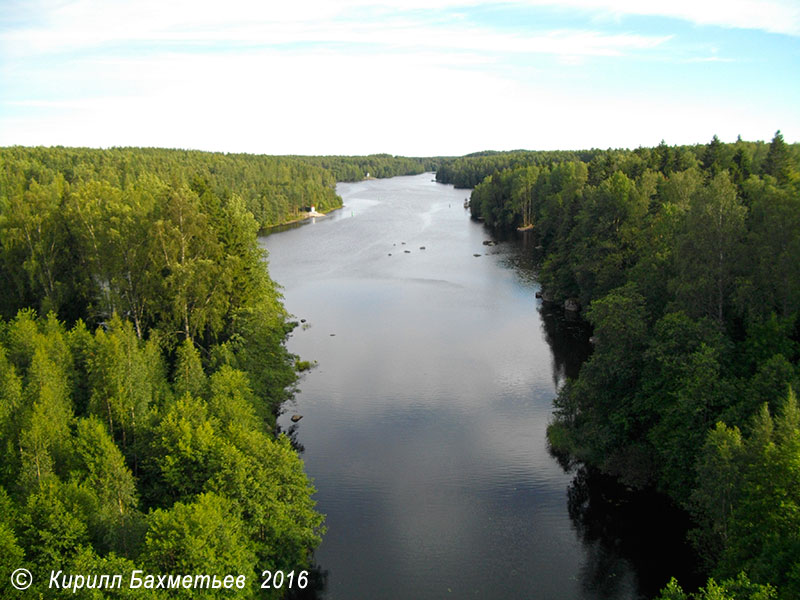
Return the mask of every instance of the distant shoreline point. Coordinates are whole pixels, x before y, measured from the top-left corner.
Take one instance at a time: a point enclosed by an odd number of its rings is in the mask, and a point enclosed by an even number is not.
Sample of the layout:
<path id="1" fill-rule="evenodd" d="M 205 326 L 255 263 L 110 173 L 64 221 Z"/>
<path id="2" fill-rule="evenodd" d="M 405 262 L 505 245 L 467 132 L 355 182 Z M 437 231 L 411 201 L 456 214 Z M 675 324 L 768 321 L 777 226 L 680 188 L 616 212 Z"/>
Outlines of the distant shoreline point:
<path id="1" fill-rule="evenodd" d="M 268 231 L 278 228 L 294 224 L 297 224 L 312 218 L 320 218 L 329 216 L 333 212 L 343 209 L 346 206 L 342 205 L 342 206 L 334 208 L 326 213 L 322 213 L 317 211 L 303 211 L 300 216 L 295 218 L 267 228 L 265 229 Z"/>

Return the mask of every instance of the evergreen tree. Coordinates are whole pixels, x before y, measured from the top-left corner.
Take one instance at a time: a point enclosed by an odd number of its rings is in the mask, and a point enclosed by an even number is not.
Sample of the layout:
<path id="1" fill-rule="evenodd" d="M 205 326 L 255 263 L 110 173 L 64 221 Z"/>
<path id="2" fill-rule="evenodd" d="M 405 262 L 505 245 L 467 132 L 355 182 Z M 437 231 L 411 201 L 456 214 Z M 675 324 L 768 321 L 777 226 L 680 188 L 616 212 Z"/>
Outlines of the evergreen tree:
<path id="1" fill-rule="evenodd" d="M 770 144 L 768 153 L 763 166 L 764 173 L 772 176 L 777 179 L 779 184 L 784 184 L 790 179 L 790 163 L 789 150 L 779 129 L 775 134 Z"/>

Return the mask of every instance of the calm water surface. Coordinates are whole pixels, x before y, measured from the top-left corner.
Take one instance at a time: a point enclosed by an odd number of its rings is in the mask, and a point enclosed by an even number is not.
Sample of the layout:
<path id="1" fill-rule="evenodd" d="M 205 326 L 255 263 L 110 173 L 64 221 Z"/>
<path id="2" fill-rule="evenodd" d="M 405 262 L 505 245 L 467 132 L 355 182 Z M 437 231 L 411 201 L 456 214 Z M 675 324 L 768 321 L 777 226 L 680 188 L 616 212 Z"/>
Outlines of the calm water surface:
<path id="1" fill-rule="evenodd" d="M 304 417 L 293 430 L 317 490 L 318 509 L 327 515 L 328 532 L 314 557 L 326 576 L 326 599 L 441 598 L 634 599 L 642 594 L 641 550 L 626 548 L 614 532 L 597 531 L 597 519 L 585 523 L 591 492 L 547 452 L 545 433 L 557 384 L 586 356 L 580 330 L 540 309 L 530 252 L 518 238 L 489 247 L 481 243 L 492 237 L 482 225 L 471 221 L 462 204 L 468 192 L 432 182 L 432 174 L 338 185 L 346 207 L 311 224 L 261 238 L 270 255 L 270 275 L 283 287 L 287 310 L 308 324 L 295 330 L 288 349 L 319 365 L 300 380 L 300 392 L 278 421 L 287 430 L 293 413 Z"/>

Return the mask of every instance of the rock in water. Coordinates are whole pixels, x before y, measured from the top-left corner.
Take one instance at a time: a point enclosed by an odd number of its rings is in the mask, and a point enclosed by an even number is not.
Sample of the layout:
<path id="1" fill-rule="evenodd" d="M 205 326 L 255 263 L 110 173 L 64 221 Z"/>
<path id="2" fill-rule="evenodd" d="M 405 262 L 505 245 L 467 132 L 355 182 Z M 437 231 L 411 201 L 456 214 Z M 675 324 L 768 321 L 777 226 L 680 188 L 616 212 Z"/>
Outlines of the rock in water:
<path id="1" fill-rule="evenodd" d="M 303 417 L 303 416 L 299 414 L 296 414 L 291 417 L 291 421 L 295 423 L 302 419 Z"/>

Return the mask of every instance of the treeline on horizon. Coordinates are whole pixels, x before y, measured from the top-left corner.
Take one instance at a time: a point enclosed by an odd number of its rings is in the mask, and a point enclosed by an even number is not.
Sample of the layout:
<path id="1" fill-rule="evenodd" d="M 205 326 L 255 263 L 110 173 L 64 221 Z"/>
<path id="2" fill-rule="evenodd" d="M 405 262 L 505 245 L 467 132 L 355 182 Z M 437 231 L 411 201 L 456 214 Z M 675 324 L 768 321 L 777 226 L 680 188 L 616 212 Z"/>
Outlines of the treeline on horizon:
<path id="1" fill-rule="evenodd" d="M 440 159 L 430 158 L 410 158 L 381 154 L 365 156 L 279 156 L 219 153 L 199 151 L 153 148 L 115 148 L 105 149 L 50 147 L 16 147 L 0 148 L 0 164 L 3 168 L 1 184 L 8 190 L 28 189 L 31 180 L 40 185 L 48 185 L 60 177 L 71 186 L 100 180 L 120 190 L 135 187 L 143 179 L 155 177 L 167 183 L 182 183 L 194 188 L 205 184 L 219 197 L 239 196 L 262 229 L 283 224 L 302 216 L 313 205 L 322 213 L 341 207 L 341 200 L 334 191 L 337 182 L 418 174 L 436 169 Z"/>
<path id="2" fill-rule="evenodd" d="M 576 161 L 587 162 L 603 151 L 596 150 L 576 151 L 541 151 L 516 150 L 507 152 L 491 151 L 485 151 L 473 153 L 457 158 L 440 158 L 436 174 L 436 181 L 447 184 L 452 184 L 457 188 L 467 189 L 476 187 L 488 176 L 498 172 L 515 169 L 522 166 L 548 165 L 560 162 L 567 162 Z"/>
<path id="3" fill-rule="evenodd" d="M 578 302 L 595 331 L 596 349 L 578 377 L 560 389 L 549 437 L 555 451 L 599 467 L 635 486 L 657 486 L 691 512 L 698 526 L 692 538 L 714 577 L 698 598 L 753 598 L 787 597 L 800 597 L 800 419 L 794 394 L 800 380 L 800 156 L 778 133 L 771 143 L 745 142 L 600 151 L 481 153 L 459 158 L 347 157 L 275 157 L 158 149 L 0 148 L 0 454 L 0 579 L 7 581 L 14 568 L 29 564 L 42 594 L 49 570 L 88 574 L 127 572 L 138 567 L 154 573 L 247 573 L 253 586 L 264 568 L 292 570 L 306 565 L 324 530 L 301 461 L 284 436 L 274 436 L 275 412 L 292 393 L 298 361 L 283 345 L 292 328 L 256 237 L 261 229 L 299 218 L 311 204 L 324 212 L 340 206 L 335 181 L 413 174 L 437 168 L 437 180 L 473 188 L 472 214 L 495 228 L 532 228 L 541 258 L 540 281 L 549 300 Z M 664 591 L 664 600 L 687 598 L 676 582 Z M 137 590 L 112 590 L 117 597 L 146 597 Z M 80 590 L 78 598 L 99 598 L 97 590 Z"/>
<path id="4" fill-rule="evenodd" d="M 396 156 L 385 154 L 375 154 L 364 156 L 296 156 L 297 159 L 322 168 L 330 172 L 337 182 L 353 182 L 360 181 L 366 178 L 387 178 L 402 175 L 415 175 L 427 172 L 436 171 L 442 159 L 438 158 L 415 158 Z"/>
<path id="5" fill-rule="evenodd" d="M 442 181 L 467 184 L 478 181 L 470 199 L 472 215 L 493 227 L 531 229 L 540 259 L 539 279 L 546 300 L 580 306 L 593 329 L 595 348 L 576 379 L 568 381 L 559 391 L 548 436 L 555 453 L 593 465 L 635 487 L 656 486 L 692 514 L 696 527 L 690 535 L 707 574 L 716 578 L 696 594 L 687 595 L 674 580 L 662 593 L 662 600 L 726 598 L 800 598 L 800 414 L 795 394 L 800 384 L 800 147 L 786 144 L 778 131 L 771 142 L 721 143 L 715 136 L 708 144 L 569 153 L 515 153 L 468 156 L 443 164 L 436 176 Z"/>

